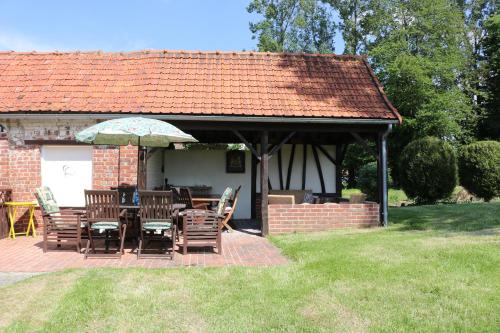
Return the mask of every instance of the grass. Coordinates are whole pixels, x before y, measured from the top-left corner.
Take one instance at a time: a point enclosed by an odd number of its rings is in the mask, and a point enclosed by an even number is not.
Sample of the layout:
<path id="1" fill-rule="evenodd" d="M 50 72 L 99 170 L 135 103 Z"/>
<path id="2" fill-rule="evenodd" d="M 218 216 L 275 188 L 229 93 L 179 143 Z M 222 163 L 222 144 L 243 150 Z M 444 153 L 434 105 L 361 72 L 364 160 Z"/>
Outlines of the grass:
<path id="1" fill-rule="evenodd" d="M 403 190 L 397 189 L 389 189 L 388 192 L 389 205 L 392 206 L 399 206 L 403 203 L 407 203 L 410 202 Z M 345 189 L 343 190 L 342 191 L 342 197 L 348 199 L 349 199 L 352 194 L 359 194 L 362 192 L 358 189 Z"/>
<path id="2" fill-rule="evenodd" d="M 161 332 L 169 330 L 184 332 L 392 332 L 499 332 L 500 325 L 500 203 L 472 204 L 391 208 L 391 225 L 388 229 L 365 230 L 344 230 L 326 233 L 289 235 L 271 238 L 293 261 L 288 265 L 269 268 L 188 268 L 159 270 L 119 269 L 72 270 L 39 276 L 0 289 L 0 332 Z"/>

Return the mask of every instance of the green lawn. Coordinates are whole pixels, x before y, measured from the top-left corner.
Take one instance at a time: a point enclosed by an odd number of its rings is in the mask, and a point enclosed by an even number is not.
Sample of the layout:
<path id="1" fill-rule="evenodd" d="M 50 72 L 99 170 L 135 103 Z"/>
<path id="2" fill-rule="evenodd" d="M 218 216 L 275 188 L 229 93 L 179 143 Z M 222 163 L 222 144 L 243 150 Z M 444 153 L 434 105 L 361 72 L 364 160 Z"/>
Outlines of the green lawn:
<path id="1" fill-rule="evenodd" d="M 412 202 L 407 197 L 403 190 L 399 189 L 392 189 L 392 188 L 388 190 L 388 194 L 389 204 L 391 206 L 399 206 L 403 203 L 408 203 Z M 345 189 L 343 190 L 342 191 L 342 197 L 348 199 L 350 198 L 351 194 L 358 194 L 362 192 L 358 189 Z"/>
<path id="2" fill-rule="evenodd" d="M 270 268 L 191 268 L 158 270 L 118 269 L 73 270 L 40 276 L 0 289 L 0 331 L 13 332 L 39 331 L 46 332 L 92 332 L 96 331 L 157 332 L 170 331 L 187 332 L 361 332 L 365 331 L 382 332 L 500 332 L 500 203 L 473 204 L 394 208 L 390 210 L 391 228 L 371 230 L 348 230 L 326 233 L 280 236 L 271 239 L 293 260 L 289 265 Z"/>

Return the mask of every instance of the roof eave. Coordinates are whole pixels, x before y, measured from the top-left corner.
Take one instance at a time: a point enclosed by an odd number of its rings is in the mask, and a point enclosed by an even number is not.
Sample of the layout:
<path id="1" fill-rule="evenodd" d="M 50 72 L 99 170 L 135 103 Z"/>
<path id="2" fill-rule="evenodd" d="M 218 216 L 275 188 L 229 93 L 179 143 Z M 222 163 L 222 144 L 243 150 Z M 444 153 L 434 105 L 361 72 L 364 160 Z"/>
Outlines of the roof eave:
<path id="1" fill-rule="evenodd" d="M 36 113 L 31 112 L 27 113 L 14 112 L 16 113 L 0 113 L 0 119 L 45 119 L 57 117 L 59 119 L 110 119 L 135 116 L 152 118 L 164 120 L 191 121 L 206 121 L 229 122 L 239 122 L 278 123 L 296 123 L 351 124 L 396 124 L 400 123 L 400 119 L 366 118 L 346 118 L 324 117 L 287 117 L 265 116 L 245 116 L 223 115 L 189 115 L 167 114 L 150 114 L 128 113 L 48 113 L 50 112 Z"/>

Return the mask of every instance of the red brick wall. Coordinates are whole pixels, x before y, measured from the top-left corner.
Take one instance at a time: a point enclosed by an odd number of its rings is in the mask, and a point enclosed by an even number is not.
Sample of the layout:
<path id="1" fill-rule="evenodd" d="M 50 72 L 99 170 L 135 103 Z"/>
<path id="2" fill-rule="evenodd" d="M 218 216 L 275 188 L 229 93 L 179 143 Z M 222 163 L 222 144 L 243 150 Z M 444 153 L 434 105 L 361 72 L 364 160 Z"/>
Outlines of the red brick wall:
<path id="1" fill-rule="evenodd" d="M 377 203 L 352 204 L 346 203 L 337 204 L 334 203 L 330 204 L 306 204 L 284 205 L 269 205 L 268 212 L 269 234 L 276 234 L 298 232 L 310 232 L 336 229 L 341 228 L 356 228 L 373 227 L 379 225 L 379 207 Z"/>

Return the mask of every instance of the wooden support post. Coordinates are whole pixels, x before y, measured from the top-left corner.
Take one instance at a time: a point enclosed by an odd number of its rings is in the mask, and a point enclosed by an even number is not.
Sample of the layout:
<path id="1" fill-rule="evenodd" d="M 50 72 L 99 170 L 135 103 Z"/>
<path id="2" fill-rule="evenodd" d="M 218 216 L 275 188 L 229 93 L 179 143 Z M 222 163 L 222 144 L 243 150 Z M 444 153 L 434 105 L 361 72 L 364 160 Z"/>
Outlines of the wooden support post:
<path id="1" fill-rule="evenodd" d="M 261 135 L 261 144 L 260 169 L 261 201 L 261 207 L 262 235 L 267 236 L 269 232 L 268 219 L 268 194 L 269 190 L 268 185 L 268 150 L 268 131 L 263 131 Z"/>
<path id="2" fill-rule="evenodd" d="M 256 204 L 257 182 L 257 171 L 258 159 L 252 153 L 251 166 L 251 216 L 252 220 L 257 218 L 256 213 Z"/>
<path id="3" fill-rule="evenodd" d="M 284 190 L 283 178 L 282 163 L 282 156 L 281 149 L 277 151 L 278 157 L 278 174 L 279 178 L 280 190 Z"/>
<path id="4" fill-rule="evenodd" d="M 336 164 L 335 169 L 335 182 L 336 180 L 335 186 L 336 192 L 339 198 L 342 197 L 342 166 L 344 154 L 343 152 L 344 150 L 341 144 L 337 144 L 335 147 L 336 150 L 335 155 Z"/>
<path id="5" fill-rule="evenodd" d="M 306 182 L 306 171 L 307 165 L 307 144 L 304 144 L 303 147 L 303 156 L 302 175 L 302 190 L 305 190 Z"/>
<path id="6" fill-rule="evenodd" d="M 316 147 L 315 145 L 312 145 L 312 150 L 315 161 L 317 168 L 318 173 L 320 181 L 322 193 L 326 193 L 325 184 L 322 170 L 321 165 Z"/>
<path id="7" fill-rule="evenodd" d="M 296 146 L 295 144 L 292 144 L 290 156 L 287 173 L 286 186 L 286 190 L 289 190 L 290 188 L 291 175 L 293 166 L 295 152 Z"/>

